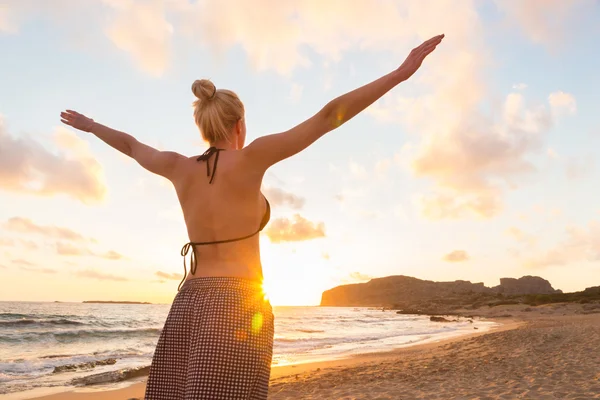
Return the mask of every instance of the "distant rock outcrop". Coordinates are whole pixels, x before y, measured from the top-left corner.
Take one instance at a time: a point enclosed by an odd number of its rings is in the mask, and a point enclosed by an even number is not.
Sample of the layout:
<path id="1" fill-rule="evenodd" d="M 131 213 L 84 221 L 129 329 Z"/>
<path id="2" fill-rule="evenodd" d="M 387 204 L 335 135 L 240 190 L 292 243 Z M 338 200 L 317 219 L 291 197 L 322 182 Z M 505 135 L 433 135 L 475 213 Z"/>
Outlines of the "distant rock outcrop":
<path id="1" fill-rule="evenodd" d="M 524 276 L 518 279 L 512 278 L 500 278 L 500 285 L 492 288 L 495 292 L 507 295 L 540 294 L 547 294 L 562 293 L 562 291 L 553 289 L 549 281 L 537 276 Z"/>
<path id="2" fill-rule="evenodd" d="M 584 293 L 589 295 L 596 294 L 600 294 L 600 286 L 594 286 L 596 287 L 591 287 L 587 288 L 583 291 Z"/>
<path id="3" fill-rule="evenodd" d="M 508 278 L 502 278 L 499 286 L 491 288 L 487 287 L 482 283 L 473 283 L 469 281 L 437 282 L 399 275 L 373 279 L 365 283 L 342 285 L 323 292 L 320 306 L 356 306 L 379 307 L 392 307 L 398 309 L 422 310 L 447 305 L 455 305 L 472 303 L 484 299 L 493 299 L 507 295 L 546 294 L 563 293 L 559 290 L 555 290 L 548 281 L 540 277 L 526 276 L 518 279 Z"/>

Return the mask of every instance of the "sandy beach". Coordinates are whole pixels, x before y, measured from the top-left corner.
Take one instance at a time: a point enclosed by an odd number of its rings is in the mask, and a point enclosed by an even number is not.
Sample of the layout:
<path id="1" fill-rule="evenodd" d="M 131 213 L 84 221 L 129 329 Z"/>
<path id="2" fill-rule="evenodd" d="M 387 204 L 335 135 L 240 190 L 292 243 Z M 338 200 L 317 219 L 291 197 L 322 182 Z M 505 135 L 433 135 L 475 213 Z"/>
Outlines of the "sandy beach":
<path id="1" fill-rule="evenodd" d="M 358 356 L 343 360 L 273 368 L 269 399 L 277 400 L 292 399 L 534 399 L 600 399 L 600 304 L 551 304 L 537 307 L 518 305 L 496 307 L 478 312 L 481 316 L 501 321 L 503 326 L 486 333 L 476 333 L 466 337 L 402 348 L 389 352 Z M 91 388 L 36 398 L 36 400 L 98 400 L 143 398 L 145 383 L 141 381 L 118 390 L 101 390 Z"/>

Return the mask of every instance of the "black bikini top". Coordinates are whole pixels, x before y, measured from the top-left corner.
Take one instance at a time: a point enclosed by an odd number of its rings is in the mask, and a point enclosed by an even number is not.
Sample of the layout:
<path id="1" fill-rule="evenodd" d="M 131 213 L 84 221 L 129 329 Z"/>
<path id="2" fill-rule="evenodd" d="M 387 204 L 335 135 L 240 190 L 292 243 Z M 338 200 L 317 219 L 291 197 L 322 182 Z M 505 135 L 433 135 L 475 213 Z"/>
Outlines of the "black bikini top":
<path id="1" fill-rule="evenodd" d="M 270 219 L 270 205 L 267 199 L 265 197 L 266 205 L 266 210 L 259 227 L 256 231 L 248 235 L 241 237 L 230 239 L 206 242 L 187 242 L 182 248 L 181 253 L 184 263 L 184 276 L 178 287 L 178 291 L 184 282 L 187 276 L 187 267 L 185 258 L 191 247 L 192 251 L 190 257 L 190 270 L 191 274 L 195 274 L 197 266 L 196 251 L 195 246 L 226 243 L 244 240 L 249 238 L 259 233 L 268 223 Z M 196 159 L 200 161 L 206 162 L 207 170 L 207 176 L 210 177 L 209 183 L 212 184 L 215 174 L 220 151 L 225 149 L 219 149 L 215 147 L 211 147 Z M 209 160 L 213 154 L 215 154 L 215 158 L 212 169 L 212 174 L 210 169 Z"/>

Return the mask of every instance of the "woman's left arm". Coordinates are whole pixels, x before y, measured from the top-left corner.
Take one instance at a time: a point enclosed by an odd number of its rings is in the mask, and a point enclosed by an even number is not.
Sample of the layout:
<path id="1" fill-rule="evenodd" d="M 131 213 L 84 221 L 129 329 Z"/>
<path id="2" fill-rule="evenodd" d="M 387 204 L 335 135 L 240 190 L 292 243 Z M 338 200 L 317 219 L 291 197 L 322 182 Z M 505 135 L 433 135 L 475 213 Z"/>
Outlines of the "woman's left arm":
<path id="1" fill-rule="evenodd" d="M 169 179 L 173 178 L 174 171 L 179 161 L 188 159 L 179 153 L 168 151 L 161 151 L 140 142 L 132 136 L 124 132 L 118 131 L 98 123 L 87 117 L 81 114 L 71 110 L 67 110 L 61 113 L 61 121 L 66 124 L 83 131 L 92 133 L 107 144 L 126 155 L 134 159 L 143 167 L 149 171 Z"/>

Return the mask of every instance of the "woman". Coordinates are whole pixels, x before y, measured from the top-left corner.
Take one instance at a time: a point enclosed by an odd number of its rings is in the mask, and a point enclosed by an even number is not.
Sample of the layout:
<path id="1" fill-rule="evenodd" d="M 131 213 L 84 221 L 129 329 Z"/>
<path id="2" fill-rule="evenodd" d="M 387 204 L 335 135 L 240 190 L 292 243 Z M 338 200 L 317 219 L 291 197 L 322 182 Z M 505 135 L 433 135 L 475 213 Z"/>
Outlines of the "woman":
<path id="1" fill-rule="evenodd" d="M 438 35 L 415 48 L 399 68 L 377 80 L 333 100 L 312 117 L 289 131 L 260 137 L 245 147 L 246 131 L 243 105 L 235 93 L 227 90 L 219 90 L 208 80 L 196 80 L 191 88 L 197 99 L 194 104 L 194 118 L 204 140 L 211 146 L 202 156 L 189 157 L 173 152 L 157 150 L 138 141 L 128 134 L 111 129 L 71 110 L 61 113 L 61 121 L 81 131 L 90 132 L 111 146 L 134 159 L 143 167 L 170 180 L 175 187 L 182 209 L 190 241 L 182 249 L 185 274 L 166 321 L 153 357 L 145 395 L 145 400 L 208 399 L 267 399 L 273 344 L 274 327 L 272 310 L 261 289 L 262 275 L 258 234 L 268 222 L 270 214 L 269 203 L 260 192 L 263 176 L 269 167 L 302 151 L 322 136 L 355 116 L 401 82 L 413 75 L 426 57 L 442 40 L 445 35 Z M 190 275 L 187 276 L 186 257 L 190 256 Z"/>

